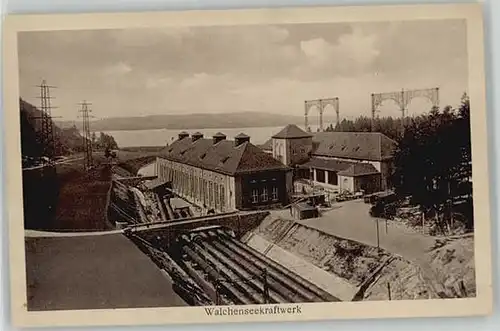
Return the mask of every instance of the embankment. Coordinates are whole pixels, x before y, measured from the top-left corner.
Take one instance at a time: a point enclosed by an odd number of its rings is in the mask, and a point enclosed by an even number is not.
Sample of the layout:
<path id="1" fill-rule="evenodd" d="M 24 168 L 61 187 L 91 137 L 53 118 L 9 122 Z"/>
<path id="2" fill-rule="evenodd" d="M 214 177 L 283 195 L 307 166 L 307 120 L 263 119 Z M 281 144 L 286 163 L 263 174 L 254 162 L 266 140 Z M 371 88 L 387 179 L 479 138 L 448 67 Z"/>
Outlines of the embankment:
<path id="1" fill-rule="evenodd" d="M 290 220 L 278 219 L 267 217 L 259 226 L 245 235 L 242 240 L 252 247 L 311 281 L 344 301 L 361 300 L 379 300 L 426 299 L 438 296 L 424 279 L 419 266 L 403 258 L 380 249 L 347 239 L 333 236 Z"/>

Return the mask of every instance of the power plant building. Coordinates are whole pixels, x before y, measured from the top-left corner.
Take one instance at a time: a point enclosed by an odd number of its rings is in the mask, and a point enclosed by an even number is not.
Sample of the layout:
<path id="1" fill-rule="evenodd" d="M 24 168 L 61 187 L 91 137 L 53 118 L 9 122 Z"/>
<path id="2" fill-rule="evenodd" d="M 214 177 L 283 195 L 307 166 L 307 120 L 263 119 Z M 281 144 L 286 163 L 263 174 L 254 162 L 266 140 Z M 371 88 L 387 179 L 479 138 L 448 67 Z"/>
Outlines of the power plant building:
<path id="1" fill-rule="evenodd" d="M 167 146 L 161 155 L 157 158 L 156 171 L 159 179 L 171 182 L 172 190 L 180 196 L 201 207 L 220 212 L 239 210 L 267 208 L 277 205 L 286 205 L 293 191 L 293 176 L 292 169 L 251 143 L 250 137 L 244 134 L 237 135 L 234 141 L 227 140 L 225 134 L 217 133 L 210 139 L 204 138 L 200 132 L 190 135 L 183 131 L 174 142 Z"/>
<path id="2" fill-rule="evenodd" d="M 336 191 L 345 191 L 353 193 L 361 191 L 369 193 L 390 189 L 390 176 L 393 170 L 393 154 L 397 146 L 396 142 L 383 134 L 378 132 L 324 132 L 310 133 L 306 132 L 295 125 L 288 125 L 260 147 L 269 154 L 286 165 L 295 169 L 295 178 L 302 178 L 311 180 L 315 184 Z"/>

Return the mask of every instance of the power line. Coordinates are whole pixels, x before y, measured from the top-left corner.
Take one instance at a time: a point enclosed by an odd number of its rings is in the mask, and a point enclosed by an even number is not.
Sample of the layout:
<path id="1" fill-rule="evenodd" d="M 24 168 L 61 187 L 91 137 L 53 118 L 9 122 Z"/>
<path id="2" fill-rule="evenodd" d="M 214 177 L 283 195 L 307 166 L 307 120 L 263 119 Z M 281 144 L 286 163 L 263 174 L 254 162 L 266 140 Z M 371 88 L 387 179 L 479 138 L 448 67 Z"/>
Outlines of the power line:
<path id="1" fill-rule="evenodd" d="M 309 125 L 308 116 L 309 112 L 312 107 L 317 107 L 319 112 L 319 131 L 324 131 L 323 124 L 323 114 L 326 106 L 331 105 L 335 109 L 336 115 L 336 124 L 339 124 L 340 120 L 339 97 L 334 97 L 332 98 L 321 99 L 311 100 L 305 100 L 305 112 L 304 116 L 305 124 L 305 130 L 309 132 Z"/>
<path id="2" fill-rule="evenodd" d="M 40 106 L 41 116 L 33 118 L 41 120 L 41 131 L 38 137 L 38 141 L 42 149 L 42 155 L 48 157 L 50 162 L 52 162 L 56 152 L 55 140 L 53 123 L 52 118 L 51 110 L 58 107 L 52 107 L 51 100 L 55 98 L 51 96 L 50 90 L 57 87 L 47 85 L 46 81 L 42 80 L 41 84 L 36 86 L 40 88 L 40 96 L 38 97 L 40 100 Z"/>
<path id="3" fill-rule="evenodd" d="M 401 91 L 386 92 L 380 93 L 371 93 L 372 105 L 371 132 L 375 131 L 374 123 L 375 121 L 375 114 L 382 103 L 386 100 L 393 100 L 400 108 L 401 114 L 401 118 L 402 132 L 404 132 L 405 119 L 407 116 L 407 108 L 409 104 L 413 98 L 422 97 L 428 99 L 432 103 L 433 107 L 439 107 L 439 89 L 438 87 L 432 88 L 409 90 L 402 89 Z"/>
<path id="4" fill-rule="evenodd" d="M 93 111 L 89 107 L 91 104 L 84 100 L 83 102 L 79 104 L 81 107 L 79 111 L 82 115 L 81 116 L 83 123 L 83 136 L 84 158 L 84 167 L 87 172 L 92 168 L 93 164 L 92 153 L 92 143 L 90 131 L 90 127 L 89 118 L 94 116 L 88 115 Z"/>

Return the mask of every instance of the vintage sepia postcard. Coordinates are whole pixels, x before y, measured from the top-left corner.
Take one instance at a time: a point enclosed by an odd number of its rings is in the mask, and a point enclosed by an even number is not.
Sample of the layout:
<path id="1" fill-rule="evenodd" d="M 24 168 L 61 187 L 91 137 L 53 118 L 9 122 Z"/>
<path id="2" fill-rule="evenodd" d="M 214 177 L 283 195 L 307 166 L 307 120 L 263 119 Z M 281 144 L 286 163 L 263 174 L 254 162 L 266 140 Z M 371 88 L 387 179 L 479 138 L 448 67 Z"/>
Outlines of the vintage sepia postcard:
<path id="1" fill-rule="evenodd" d="M 487 114 L 485 91 L 482 7 L 478 4 L 374 6 L 99 14 L 17 15 L 6 17 L 4 29 L 4 80 L 7 206 L 9 223 L 12 318 L 18 326 L 63 326 L 195 323 L 486 315 L 492 310 Z"/>

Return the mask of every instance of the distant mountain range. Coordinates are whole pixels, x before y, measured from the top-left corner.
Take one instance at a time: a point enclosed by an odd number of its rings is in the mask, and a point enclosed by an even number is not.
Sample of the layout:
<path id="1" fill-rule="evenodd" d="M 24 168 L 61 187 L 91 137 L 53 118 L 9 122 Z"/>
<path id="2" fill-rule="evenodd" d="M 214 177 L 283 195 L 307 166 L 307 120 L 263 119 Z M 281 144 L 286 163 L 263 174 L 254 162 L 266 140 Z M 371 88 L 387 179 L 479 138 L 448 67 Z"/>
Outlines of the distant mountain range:
<path id="1" fill-rule="evenodd" d="M 91 126 L 92 131 L 148 130 L 157 129 L 179 129 L 212 128 L 234 128 L 257 127 L 266 127 L 283 126 L 289 124 L 294 124 L 303 125 L 305 119 L 301 116 L 285 115 L 274 114 L 259 112 L 236 112 L 234 113 L 202 114 L 203 113 L 180 115 L 154 115 L 139 117 L 118 117 L 108 118 L 92 121 Z M 80 122 L 57 122 L 60 127 L 71 127 L 75 125 L 80 129 L 82 124 Z M 318 121 L 318 117 L 311 114 L 309 121 L 311 125 L 315 125 Z M 335 121 L 334 117 L 329 117 L 325 116 L 324 119 L 325 126 Z"/>

